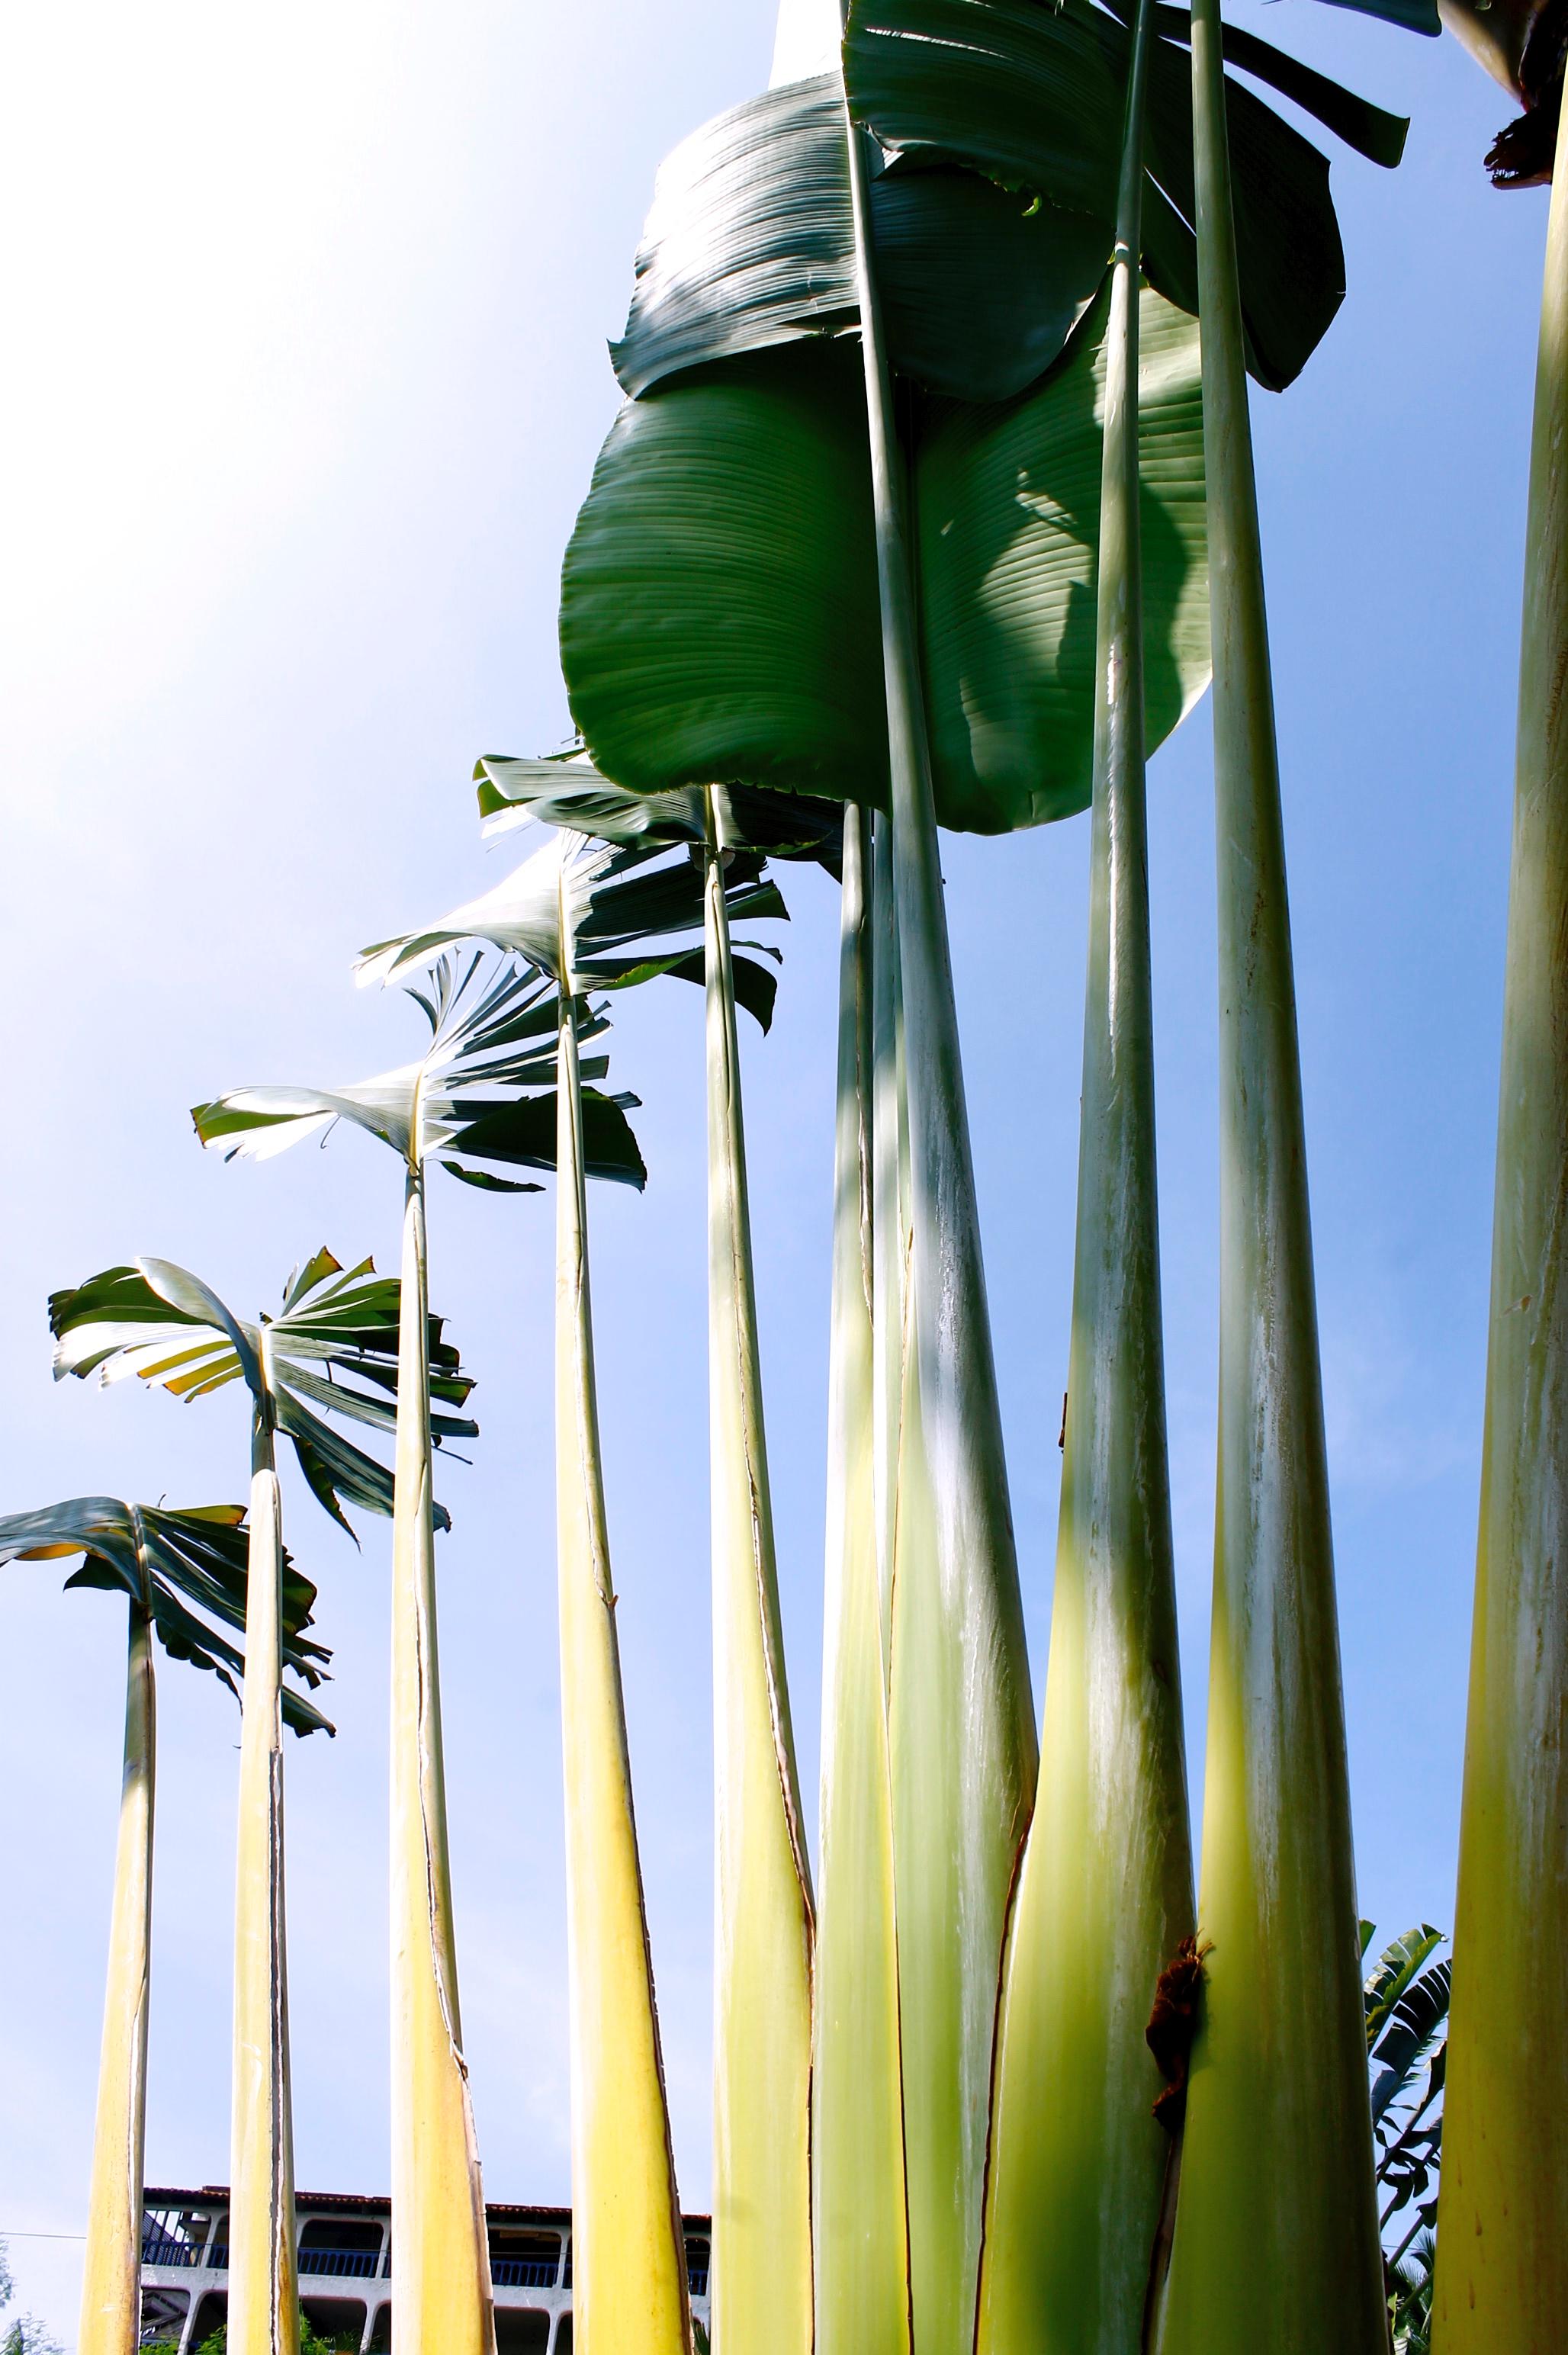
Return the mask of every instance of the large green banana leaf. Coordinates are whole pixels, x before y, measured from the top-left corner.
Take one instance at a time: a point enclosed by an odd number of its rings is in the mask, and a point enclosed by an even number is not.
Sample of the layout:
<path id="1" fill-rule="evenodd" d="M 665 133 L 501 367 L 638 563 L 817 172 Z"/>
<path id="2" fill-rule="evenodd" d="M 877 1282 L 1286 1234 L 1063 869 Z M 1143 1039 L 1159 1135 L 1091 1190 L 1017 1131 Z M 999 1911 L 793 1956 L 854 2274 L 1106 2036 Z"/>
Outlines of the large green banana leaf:
<path id="1" fill-rule="evenodd" d="M 1034 0 L 856 0 L 846 42 L 846 73 L 853 112 L 905 159 L 964 164 L 1052 205 L 1112 219 L 1129 40 L 1125 27 L 1085 0 L 1042 7 Z M 1248 368 L 1263 385 L 1280 389 L 1298 374 L 1333 318 L 1344 293 L 1344 259 L 1323 155 L 1261 101 L 1232 80 L 1226 92 Z M 1151 282 L 1184 308 L 1197 311 L 1190 69 L 1182 49 L 1165 39 L 1151 45 L 1144 206 L 1144 265 Z M 1388 161 L 1398 123 L 1349 98 L 1330 84 L 1322 94 L 1296 70 L 1289 95 L 1316 112 L 1325 101 L 1338 129 L 1354 128 L 1359 144 Z M 1256 51 L 1245 62 L 1255 73 L 1270 61 Z"/>
<path id="2" fill-rule="evenodd" d="M 886 797 L 886 749 L 870 493 L 859 360 L 848 349 L 802 347 L 715 366 L 624 407 L 605 442 L 565 559 L 560 618 L 561 655 L 573 711 L 597 768 L 637 794 L 733 779 L 846 800 Z"/>
<path id="3" fill-rule="evenodd" d="M 1105 305 L 1103 299 L 1063 363 L 1024 400 L 992 410 L 944 405 L 931 415 L 920 446 L 918 527 L 927 703 L 942 822 L 980 832 L 1055 819 L 1088 806 L 1091 784 Z M 1207 686 L 1210 665 L 1201 410 L 1196 323 L 1146 286 L 1140 300 L 1139 428 L 1147 741 L 1151 750 L 1170 734 Z"/>
<path id="4" fill-rule="evenodd" d="M 634 396 L 678 369 L 813 335 L 839 335 L 859 325 L 842 89 L 836 74 L 778 87 L 720 116 L 687 139 L 662 165 L 636 267 L 636 282 L 625 335 L 612 353 L 624 388 Z M 882 175 L 872 192 L 879 275 L 895 365 L 933 389 L 966 400 L 1002 399 L 1025 389 L 1053 361 L 1098 285 L 1110 252 L 1110 222 L 1104 213 L 1045 211 L 970 171 L 941 168 Z"/>
<path id="5" fill-rule="evenodd" d="M 599 766 L 635 792 L 656 792 L 723 777 L 863 801 L 886 797 L 885 718 L 862 387 L 853 355 L 819 348 L 773 353 L 712 368 L 627 405 L 611 432 L 565 559 L 561 651 L 574 713 Z M 1006 405 L 937 404 L 927 416 L 916 460 L 925 665 L 939 820 L 990 833 L 1083 809 L 1089 802 L 1103 311 L 1095 308 L 1039 387 Z M 1197 326 L 1152 293 L 1144 294 L 1141 408 L 1150 746 L 1161 741 L 1201 692 L 1209 676 Z"/>

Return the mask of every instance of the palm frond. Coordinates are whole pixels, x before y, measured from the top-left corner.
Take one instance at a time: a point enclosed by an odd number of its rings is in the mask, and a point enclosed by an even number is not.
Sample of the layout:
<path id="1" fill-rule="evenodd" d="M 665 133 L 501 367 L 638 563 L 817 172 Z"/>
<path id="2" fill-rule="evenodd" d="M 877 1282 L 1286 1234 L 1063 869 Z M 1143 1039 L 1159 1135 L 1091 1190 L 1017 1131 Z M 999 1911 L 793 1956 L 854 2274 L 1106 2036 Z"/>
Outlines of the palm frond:
<path id="1" fill-rule="evenodd" d="M 377 1136 L 415 1167 L 434 1156 L 456 1176 L 499 1191 L 539 1191 L 463 1166 L 469 1156 L 546 1169 L 554 1168 L 556 1043 L 560 1003 L 559 985 L 534 966 L 480 948 L 464 961 L 442 954 L 421 983 L 407 989 L 430 1025 L 430 1045 L 420 1060 L 335 1090 L 247 1087 L 192 1109 L 200 1142 L 233 1157 L 267 1158 L 344 1119 Z M 641 1186 L 646 1174 L 624 1114 L 634 1098 L 594 1096 L 590 1173 Z M 610 1028 L 602 1007 L 586 1006 L 580 1012 L 578 1039 L 590 1042 Z M 608 1060 L 601 1056 L 583 1061 L 584 1080 L 603 1079 Z"/>
<path id="2" fill-rule="evenodd" d="M 1444 1934 L 1429 1923 L 1420 1923 L 1393 1940 L 1383 1949 L 1364 1985 L 1368 2050 L 1374 2049 L 1403 1993 L 1444 1940 Z M 1363 1955 L 1375 1934 L 1371 1923 L 1363 1923 Z"/>
<path id="3" fill-rule="evenodd" d="M 356 972 L 361 985 L 391 981 L 462 941 L 482 941 L 525 959 L 563 989 L 624 988 L 663 975 L 701 983 L 704 876 L 696 850 L 656 839 L 593 842 L 562 828 L 492 891 L 460 906 L 431 926 L 372 945 L 363 953 Z M 763 876 L 763 856 L 749 848 L 732 852 L 726 869 L 726 901 L 731 919 L 788 919 L 783 898 Z M 777 981 L 753 956 L 735 955 L 736 996 L 767 1028 Z"/>
<path id="4" fill-rule="evenodd" d="M 97 1373 L 105 1383 L 132 1375 L 188 1401 L 242 1377 L 255 1400 L 289 1438 L 304 1477 L 325 1509 L 352 1536 L 344 1503 L 389 1517 L 393 1493 L 392 1469 L 330 1427 L 325 1412 L 389 1430 L 396 1417 L 400 1283 L 377 1274 L 368 1258 L 348 1271 L 325 1248 L 291 1275 L 280 1314 L 253 1324 L 237 1318 L 198 1278 L 171 1263 L 148 1258 L 106 1271 L 82 1285 L 49 1296 L 55 1379 Z M 473 1386 L 453 1348 L 442 1339 L 443 1319 L 429 1317 L 431 1400 L 461 1410 Z M 475 1436 L 478 1425 L 458 1413 L 432 1413 L 434 1440 Z M 451 1525 L 444 1508 L 435 1507 L 438 1525 Z"/>
<path id="5" fill-rule="evenodd" d="M 168 1657 L 214 1674 L 238 1696 L 243 1678 L 243 1651 L 225 1630 L 244 1628 L 249 1542 L 244 1507 L 227 1505 L 174 1510 L 133 1505 L 108 1497 L 84 1497 L 0 1519 L 0 1562 L 86 1557 L 66 1586 L 123 1592 L 146 1610 Z M 325 1680 L 331 1652 L 303 1632 L 311 1625 L 316 1591 L 285 1551 L 283 1559 L 283 1664 L 313 1689 Z M 282 1694 L 285 1719 L 296 1734 L 336 1730 L 306 1695 L 285 1686 Z"/>
<path id="6" fill-rule="evenodd" d="M 640 843 L 698 846 L 706 840 L 707 818 L 704 792 L 694 786 L 643 796 L 626 791 L 603 776 L 585 757 L 528 759 L 489 754 L 476 763 L 475 773 L 483 835 L 489 839 L 532 823 L 565 827 L 620 847 Z M 750 848 L 769 857 L 819 862 L 837 880 L 842 876 L 842 806 L 810 795 L 731 783 L 710 789 L 721 840 L 727 847 Z"/>

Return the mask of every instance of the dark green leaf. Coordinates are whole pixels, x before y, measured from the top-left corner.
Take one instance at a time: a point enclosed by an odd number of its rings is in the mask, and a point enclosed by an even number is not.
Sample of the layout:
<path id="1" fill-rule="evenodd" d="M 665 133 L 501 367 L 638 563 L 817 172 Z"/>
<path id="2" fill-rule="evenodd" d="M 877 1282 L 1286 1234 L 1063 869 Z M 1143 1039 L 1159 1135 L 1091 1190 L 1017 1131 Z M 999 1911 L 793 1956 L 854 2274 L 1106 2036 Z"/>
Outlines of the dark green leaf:
<path id="1" fill-rule="evenodd" d="M 1037 0 L 855 0 L 845 56 L 854 112 L 908 159 L 956 161 L 1057 208 L 1112 221 L 1128 49 L 1126 27 L 1083 0 L 1041 6 Z M 1275 113 L 1233 80 L 1227 83 L 1233 201 L 1249 365 L 1261 382 L 1276 389 L 1293 379 L 1331 321 L 1344 293 L 1343 256 L 1323 157 Z M 1190 69 L 1185 52 L 1158 39 L 1151 47 L 1146 165 L 1171 204 L 1147 207 L 1144 267 L 1153 285 L 1185 308 L 1194 302 Z"/>
<path id="2" fill-rule="evenodd" d="M 0 1561 L 85 1555 L 65 1586 L 123 1592 L 148 1610 L 160 1642 L 168 1657 L 216 1675 L 237 1694 L 243 1676 L 243 1652 L 225 1629 L 244 1630 L 250 1542 L 242 1507 L 226 1506 L 180 1510 L 133 1507 L 118 1499 L 99 1497 L 70 1499 L 46 1510 L 0 1519 Z M 316 1592 L 284 1552 L 283 1664 L 313 1687 L 322 1682 L 330 1652 L 302 1633 L 309 1625 Z M 307 1700 L 285 1689 L 285 1716 L 298 1733 L 334 1729 Z"/>
<path id="3" fill-rule="evenodd" d="M 923 433 L 916 474 L 926 684 L 940 818 L 947 825 L 987 833 L 1058 818 L 1088 806 L 1091 782 L 1104 366 L 1103 310 L 1091 316 L 1063 359 L 1037 389 L 1003 408 L 934 409 Z M 1146 289 L 1141 301 L 1140 420 L 1147 736 L 1151 751 L 1174 728 L 1208 683 L 1209 650 L 1201 413 L 1196 332 L 1190 321 Z"/>
<path id="4" fill-rule="evenodd" d="M 558 1098 L 553 1091 L 547 1095 L 492 1108 L 466 1124 L 453 1140 L 453 1152 L 475 1158 L 544 1169 L 554 1169 Z M 587 1086 L 581 1091 L 585 1166 L 588 1176 L 644 1188 L 647 1173 L 623 1107 Z M 455 1174 L 479 1185 L 503 1183 L 449 1163 Z"/>
<path id="5" fill-rule="evenodd" d="M 857 800 L 886 798 L 885 701 L 859 355 L 820 345 L 728 364 L 656 390 L 623 410 L 602 453 L 565 560 L 560 623 L 562 659 L 574 716 L 601 770 L 638 794 L 720 781 Z"/>
<path id="6" fill-rule="evenodd" d="M 1402 162 L 1410 120 L 1383 110 L 1241 27 L 1227 24 L 1221 30 L 1224 59 L 1294 101 L 1354 150 L 1384 168 L 1394 168 Z M 1157 1 L 1153 12 L 1156 31 L 1175 42 L 1190 43 L 1190 11 Z M 1111 0 L 1118 15 L 1124 14 L 1128 0 Z"/>
<path id="7" fill-rule="evenodd" d="M 777 87 L 717 118 L 682 143 L 662 167 L 637 262 L 637 280 L 625 335 L 612 353 L 624 389 L 635 396 L 671 373 L 808 336 L 838 336 L 859 325 L 842 97 L 837 76 Z M 893 365 L 934 390 L 966 399 L 1007 398 L 1034 380 L 1056 357 L 1103 276 L 1110 248 L 1108 212 L 1043 219 L 974 173 L 944 169 L 880 176 L 872 191 L 872 232 Z"/>

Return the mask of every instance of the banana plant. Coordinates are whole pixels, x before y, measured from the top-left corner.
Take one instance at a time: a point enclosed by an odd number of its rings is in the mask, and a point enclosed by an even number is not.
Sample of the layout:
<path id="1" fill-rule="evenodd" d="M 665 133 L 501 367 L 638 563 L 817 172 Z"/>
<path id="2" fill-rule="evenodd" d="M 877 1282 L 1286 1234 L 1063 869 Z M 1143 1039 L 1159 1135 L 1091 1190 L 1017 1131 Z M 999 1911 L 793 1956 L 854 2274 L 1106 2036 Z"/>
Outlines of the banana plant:
<path id="1" fill-rule="evenodd" d="M 345 1505 L 390 1515 L 394 1480 L 385 1465 L 327 1423 L 327 1412 L 384 1431 L 396 1422 L 400 1302 L 398 1281 L 376 1277 L 370 1260 L 347 1271 L 325 1249 L 290 1276 L 279 1315 L 247 1323 L 191 1272 L 158 1258 L 113 1268 L 49 1299 L 56 1378 L 138 1379 L 187 1401 L 242 1380 L 251 1401 L 251 1482 L 246 1582 L 236 1908 L 229 2342 L 235 2355 L 296 2355 L 299 2341 L 284 1928 L 281 1682 L 286 1615 L 276 1436 L 284 1435 L 316 1500 L 351 1537 Z M 431 1396 L 460 1409 L 472 1387 L 434 1318 L 427 1327 Z M 473 1434 L 477 1427 L 458 1412 L 432 1414 L 435 1439 Z"/>
<path id="2" fill-rule="evenodd" d="M 1524 2355 L 1559 2337 L 1568 2300 L 1568 2017 L 1562 1998 L 1562 1956 L 1568 1948 L 1568 1871 L 1561 1829 L 1568 1815 L 1568 1604 L 1562 1532 L 1568 1524 L 1568 1304 L 1562 1216 L 1568 1166 L 1568 1027 L 1563 1018 L 1568 936 L 1568 741 L 1560 688 L 1568 655 L 1568 176 L 1559 126 L 1548 228 L 1531 462 L 1478 1544 L 1461 1823 L 1444 2176 L 1439 2201 L 1433 2344 L 1441 2355 Z M 1561 38 L 1542 13 L 1540 38 Z"/>
<path id="3" fill-rule="evenodd" d="M 580 1046 L 586 989 L 624 987 L 663 973 L 700 981 L 704 951 L 681 941 L 706 921 L 704 868 L 654 839 L 621 847 L 560 830 L 498 887 L 429 927 L 366 951 L 360 978 L 387 980 L 456 941 L 480 940 L 530 961 L 559 992 L 557 1053 L 557 1494 L 571 2019 L 574 2332 L 590 2355 L 636 2344 L 653 2355 L 691 2355 L 692 2328 L 636 1841 L 605 1511 L 593 1359 L 587 1234 L 585 1113 Z M 784 912 L 754 855 L 737 853 L 719 890 L 727 915 Z M 732 992 L 765 1024 L 771 1015 L 775 978 L 752 957 L 732 958 Z"/>
<path id="4" fill-rule="evenodd" d="M 122 1785 L 79 2335 L 81 2355 L 132 2355 L 138 2346 L 156 1759 L 155 1634 L 170 1657 L 215 1674 L 238 1694 L 244 1656 L 229 1631 L 244 1628 L 247 1540 L 240 1505 L 164 1509 L 95 1495 L 0 1519 L 0 1563 L 84 1558 L 65 1585 L 123 1593 L 129 1607 Z M 330 1653 L 305 1634 L 316 1592 L 284 1558 L 282 1626 L 283 1661 L 313 1689 L 323 1681 Z M 334 1730 L 304 1690 L 282 1687 L 283 1718 L 296 1734 Z"/>
<path id="5" fill-rule="evenodd" d="M 1012 1903 L 998 2022 L 976 2355 L 1043 2344 L 1060 2355 L 1106 2355 L 1147 2342 L 1168 2228 L 1174 2147 L 1154 2114 L 1159 2079 L 1146 2037 L 1151 1994 L 1166 1964 L 1194 1929 L 1163 1382 L 1147 837 L 1137 422 L 1144 142 L 1155 0 L 1140 0 L 1133 28 L 1106 337 L 1089 932 L 1074 1284 L 1059 1533 L 1037 1800 Z"/>
<path id="6" fill-rule="evenodd" d="M 880 1420 L 898 1439 L 888 1718 L 913 2333 L 923 2350 L 967 2350 L 973 2336 L 1003 1926 L 1033 1796 L 1034 1737 L 988 1340 L 934 832 L 936 820 L 995 832 L 1072 813 L 1091 798 L 1097 694 L 1093 594 L 1102 526 L 1102 436 L 1129 34 L 1083 0 L 1048 11 L 1021 0 L 859 0 L 843 48 L 850 130 L 837 75 L 784 84 L 699 132 L 661 173 L 617 369 L 631 398 L 603 451 L 563 570 L 561 648 L 574 717 L 600 769 L 650 795 L 719 776 L 891 804 L 872 862 L 892 885 L 908 1146 L 908 1253 L 894 1249 L 876 1347 L 903 1338 L 901 1404 Z M 1197 356 L 1197 250 L 1184 15 L 1168 10 L 1149 45 L 1137 434 L 1147 745 L 1166 736 L 1206 685 L 1209 654 Z M 1322 157 L 1248 91 L 1230 84 L 1227 103 L 1244 132 L 1236 199 L 1246 266 L 1246 353 L 1261 380 L 1282 386 L 1302 367 L 1343 295 L 1343 263 Z M 1236 61 L 1325 117 L 1357 146 L 1393 161 L 1403 126 L 1263 43 Z M 837 2260 L 818 2233 L 818 2332 L 828 2346 L 840 2327 L 819 2287 Z M 857 385 L 843 336 L 859 325 L 863 367 Z M 1147 2073 L 1125 2002 L 1120 2042 Z M 897 1117 L 874 1161 L 898 1164 Z"/>
<path id="7" fill-rule="evenodd" d="M 813 1904 L 784 1654 L 764 1426 L 746 1169 L 729 880 L 737 850 L 837 864 L 841 821 L 834 805 L 799 796 L 711 787 L 642 800 L 609 783 L 581 760 L 527 762 L 489 757 L 477 765 L 481 813 L 489 835 L 531 820 L 569 826 L 622 848 L 686 846 L 702 862 L 709 1174 L 709 1319 L 715 1740 L 716 1919 L 712 2327 L 719 2344 L 809 2351 L 812 2338 L 811 2152 Z"/>
<path id="8" fill-rule="evenodd" d="M 197 1137 L 227 1156 L 266 1158 L 343 1119 L 389 1145 L 403 1164 L 404 1189 L 391 1602 L 390 1824 L 393 2215 L 399 2256 L 392 2289 L 393 2333 L 414 2346 L 440 2340 L 452 2355 L 480 2355 L 494 2343 L 493 2298 L 479 2158 L 462 2035 L 444 1784 L 436 1611 L 432 1435 L 429 1405 L 426 1169 L 431 1159 L 466 1182 L 494 1190 L 539 1192 L 537 1184 L 499 1178 L 483 1163 L 549 1169 L 554 1164 L 556 988 L 530 968 L 477 953 L 460 966 L 441 956 L 425 987 L 408 992 L 427 1018 L 430 1043 L 420 1060 L 335 1091 L 251 1087 L 193 1108 Z M 594 1093 L 589 1172 L 642 1186 L 645 1174 L 621 1100 Z M 583 1037 L 606 1028 L 601 1015 L 586 1017 Z M 585 1079 L 603 1077 L 603 1059 L 583 1065 Z"/>

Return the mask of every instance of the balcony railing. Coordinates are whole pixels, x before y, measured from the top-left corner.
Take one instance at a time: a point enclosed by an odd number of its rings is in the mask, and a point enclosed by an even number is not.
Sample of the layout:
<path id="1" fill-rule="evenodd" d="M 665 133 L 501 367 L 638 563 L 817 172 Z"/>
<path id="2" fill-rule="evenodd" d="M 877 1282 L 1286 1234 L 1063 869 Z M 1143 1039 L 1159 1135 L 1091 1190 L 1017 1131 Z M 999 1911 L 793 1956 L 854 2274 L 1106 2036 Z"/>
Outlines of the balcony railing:
<path id="1" fill-rule="evenodd" d="M 379 2248 L 341 2249 L 303 2245 L 298 2250 L 298 2272 L 303 2275 L 346 2276 L 361 2278 L 373 2277 L 378 2274 L 380 2261 Z"/>
<path id="2" fill-rule="evenodd" d="M 201 2243 L 166 2232 L 156 2227 L 144 2227 L 142 2241 L 142 2261 L 143 2264 L 176 2267 L 192 2267 L 201 2263 L 202 2251 Z"/>
<path id="3" fill-rule="evenodd" d="M 493 2283 L 506 2286 L 552 2287 L 556 2286 L 560 2266 L 560 2255 L 540 2254 L 517 2256 L 491 2255 L 491 2271 Z"/>

